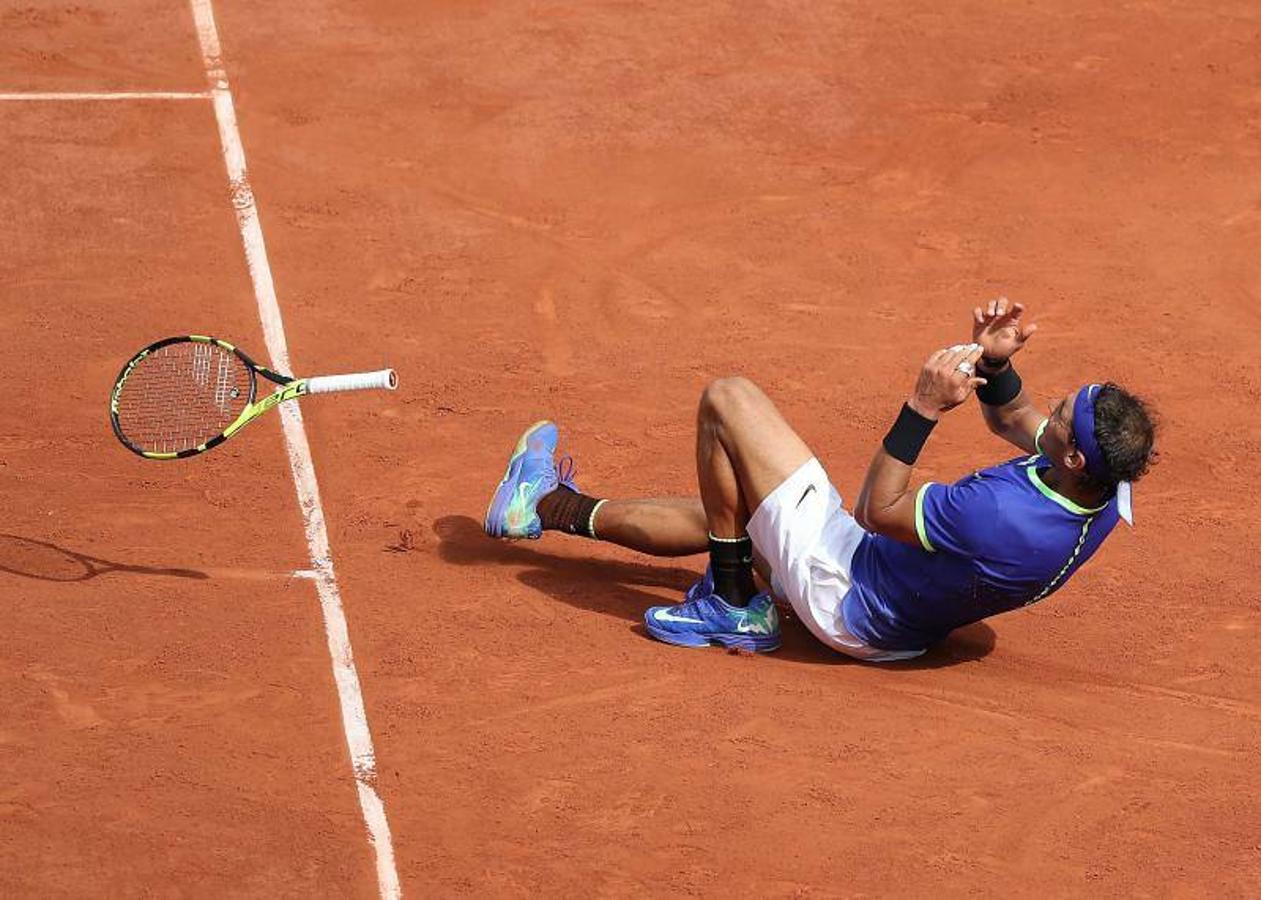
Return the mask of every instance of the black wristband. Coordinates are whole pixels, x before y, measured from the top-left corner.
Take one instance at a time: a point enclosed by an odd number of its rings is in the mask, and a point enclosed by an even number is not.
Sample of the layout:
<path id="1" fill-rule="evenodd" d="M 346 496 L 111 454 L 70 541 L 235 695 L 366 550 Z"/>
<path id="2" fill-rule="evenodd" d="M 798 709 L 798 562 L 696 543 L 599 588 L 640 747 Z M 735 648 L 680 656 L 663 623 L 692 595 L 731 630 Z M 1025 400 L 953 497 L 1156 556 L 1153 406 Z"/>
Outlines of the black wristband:
<path id="1" fill-rule="evenodd" d="M 885 437 L 883 443 L 884 448 L 891 456 L 909 466 L 913 466 L 923 446 L 936 424 L 935 420 L 926 418 L 904 403 L 897 419 Z"/>
<path id="2" fill-rule="evenodd" d="M 1004 368 L 995 373 L 982 370 L 978 373 L 986 379 L 986 384 L 976 388 L 976 396 L 981 403 L 991 406 L 1003 406 L 1015 399 L 1022 391 L 1022 380 L 1009 361 Z"/>

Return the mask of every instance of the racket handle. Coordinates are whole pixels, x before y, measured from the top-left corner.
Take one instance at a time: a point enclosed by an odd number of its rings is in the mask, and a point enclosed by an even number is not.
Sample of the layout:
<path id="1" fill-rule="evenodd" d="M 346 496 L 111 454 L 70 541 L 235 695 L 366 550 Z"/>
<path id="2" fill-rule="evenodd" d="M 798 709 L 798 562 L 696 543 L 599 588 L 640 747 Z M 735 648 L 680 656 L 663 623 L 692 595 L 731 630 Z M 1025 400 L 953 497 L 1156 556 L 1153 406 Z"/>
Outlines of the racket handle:
<path id="1" fill-rule="evenodd" d="M 312 394 L 371 389 L 395 390 L 398 383 L 397 376 L 393 368 L 379 371 L 339 375 L 312 377 L 307 380 L 306 393 Z"/>

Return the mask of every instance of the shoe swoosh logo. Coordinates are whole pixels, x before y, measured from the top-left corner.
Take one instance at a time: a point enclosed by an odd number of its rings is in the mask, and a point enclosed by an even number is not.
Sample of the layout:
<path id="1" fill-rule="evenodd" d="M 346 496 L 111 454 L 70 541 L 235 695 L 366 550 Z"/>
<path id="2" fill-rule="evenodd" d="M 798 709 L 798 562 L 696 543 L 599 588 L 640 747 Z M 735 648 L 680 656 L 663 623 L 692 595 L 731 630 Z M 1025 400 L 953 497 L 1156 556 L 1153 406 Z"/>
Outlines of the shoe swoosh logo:
<path id="1" fill-rule="evenodd" d="M 736 622 L 736 631 L 739 633 L 748 633 L 771 634 L 775 626 L 775 618 L 773 612 L 769 611 L 764 617 L 760 617 L 756 619 L 749 616 Z"/>
<path id="2" fill-rule="evenodd" d="M 523 505 L 529 504 L 530 493 L 535 490 L 540 486 L 542 479 L 532 481 L 522 481 L 518 483 L 516 494 L 517 500 Z"/>
<path id="3" fill-rule="evenodd" d="M 811 493 L 816 490 L 816 486 L 814 484 L 810 484 L 802 494 L 795 508 L 799 508 L 801 505 Z"/>
<path id="4" fill-rule="evenodd" d="M 687 617 L 677 616 L 665 610 L 656 612 L 654 617 L 660 621 L 693 624 L 704 624 L 703 620 Z"/>

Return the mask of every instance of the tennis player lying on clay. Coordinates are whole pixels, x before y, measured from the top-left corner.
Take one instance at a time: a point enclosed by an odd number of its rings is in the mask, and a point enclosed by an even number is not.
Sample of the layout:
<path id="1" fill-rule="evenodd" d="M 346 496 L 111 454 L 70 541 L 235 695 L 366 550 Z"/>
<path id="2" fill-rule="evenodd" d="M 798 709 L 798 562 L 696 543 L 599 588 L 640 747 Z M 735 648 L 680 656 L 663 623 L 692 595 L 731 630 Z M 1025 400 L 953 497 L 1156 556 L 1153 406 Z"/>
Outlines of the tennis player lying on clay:
<path id="1" fill-rule="evenodd" d="M 1010 360 L 1036 330 L 1024 321 L 1025 308 L 1001 298 L 975 310 L 971 344 L 940 350 L 928 357 L 911 394 L 872 460 L 853 512 L 847 510 L 818 460 L 760 389 L 744 378 L 717 379 L 703 391 L 698 410 L 697 459 L 700 499 L 602 500 L 583 494 L 574 482 L 572 460 L 553 461 L 559 433 L 552 422 L 538 422 L 521 437 L 487 511 L 484 530 L 494 538 L 539 538 L 544 531 L 560 531 L 667 557 L 709 552 L 711 565 L 679 605 L 650 608 L 644 615 L 647 632 L 661 641 L 684 647 L 722 646 L 766 653 L 780 647 L 779 617 L 771 595 L 757 589 L 753 558 L 775 596 L 784 598 L 817 639 L 842 654 L 873 663 L 917 657 L 956 628 L 1045 599 L 1063 586 L 1097 550 L 1121 518 L 1131 521 L 1129 484 L 1144 475 L 1153 456 L 1154 425 L 1143 402 L 1114 384 L 1087 384 L 1065 396 L 1045 415 L 1030 401 Z M 987 426 L 1025 454 L 947 485 L 929 482 L 912 488 L 915 461 L 940 416 L 963 403 L 975 391 Z"/>

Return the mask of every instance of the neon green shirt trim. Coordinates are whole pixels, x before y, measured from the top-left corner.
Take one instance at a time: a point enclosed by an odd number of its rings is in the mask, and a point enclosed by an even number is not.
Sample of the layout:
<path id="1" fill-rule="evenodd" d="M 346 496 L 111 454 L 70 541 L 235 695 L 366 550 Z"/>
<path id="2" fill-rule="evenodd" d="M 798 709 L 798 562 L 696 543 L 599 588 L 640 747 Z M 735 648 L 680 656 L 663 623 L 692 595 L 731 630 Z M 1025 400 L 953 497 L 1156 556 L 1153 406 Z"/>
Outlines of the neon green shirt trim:
<path id="1" fill-rule="evenodd" d="M 1074 514 L 1090 516 L 1095 514 L 1106 508 L 1107 503 L 1095 508 L 1086 508 L 1079 505 L 1048 487 L 1042 480 L 1035 466 L 1030 465 L 1025 468 L 1030 480 L 1039 491 L 1046 497 Z"/>
<path id="2" fill-rule="evenodd" d="M 1040 455 L 1043 451 L 1040 445 L 1041 438 L 1049 423 L 1049 419 L 1044 419 L 1036 430 L 1035 437 L 1035 448 Z"/>
<path id="3" fill-rule="evenodd" d="M 917 492 L 915 504 L 915 522 L 917 534 L 923 547 L 928 552 L 935 554 L 936 550 L 927 535 L 924 519 L 923 506 L 926 491 L 933 482 L 926 482 Z"/>

